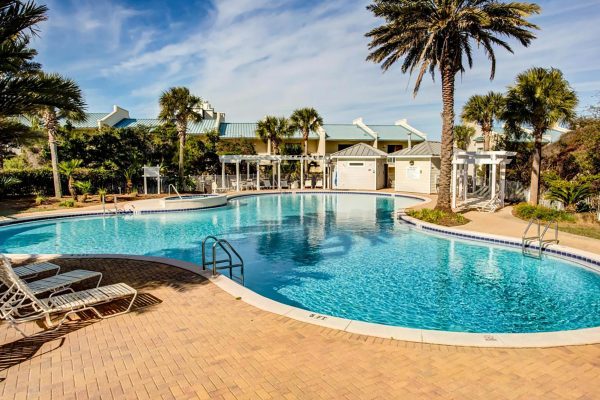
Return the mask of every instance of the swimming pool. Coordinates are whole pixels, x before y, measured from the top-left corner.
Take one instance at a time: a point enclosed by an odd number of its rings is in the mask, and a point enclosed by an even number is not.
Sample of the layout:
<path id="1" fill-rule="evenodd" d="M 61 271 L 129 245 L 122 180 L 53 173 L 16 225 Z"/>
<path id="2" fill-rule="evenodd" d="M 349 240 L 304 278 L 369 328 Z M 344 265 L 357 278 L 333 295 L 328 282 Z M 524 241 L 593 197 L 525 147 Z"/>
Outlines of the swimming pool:
<path id="1" fill-rule="evenodd" d="M 52 220 L 21 224 L 0 228 L 0 251 L 7 253 L 56 254 L 114 253 L 162 256 L 200 263 L 200 243 L 206 235 L 217 235 L 227 238 L 243 256 L 246 263 L 245 283 L 248 288 L 264 296 L 286 304 L 323 314 L 356 320 L 403 327 L 463 332 L 500 333 L 546 332 L 600 326 L 600 275 L 566 261 L 548 257 L 541 260 L 523 257 L 519 250 L 431 235 L 410 227 L 392 218 L 393 210 L 419 202 L 413 198 L 350 194 L 283 194 L 240 197 L 230 200 L 227 206 L 203 211 Z"/>

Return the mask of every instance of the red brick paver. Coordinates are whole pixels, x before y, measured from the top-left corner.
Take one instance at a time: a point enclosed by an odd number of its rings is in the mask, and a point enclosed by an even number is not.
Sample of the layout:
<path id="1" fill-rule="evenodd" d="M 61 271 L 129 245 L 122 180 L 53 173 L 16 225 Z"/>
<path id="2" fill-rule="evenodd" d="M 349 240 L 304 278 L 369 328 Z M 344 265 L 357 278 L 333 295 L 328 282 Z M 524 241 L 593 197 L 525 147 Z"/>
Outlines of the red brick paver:
<path id="1" fill-rule="evenodd" d="M 294 399 L 417 399 L 600 399 L 600 345 L 543 349 L 485 349 L 430 345 L 366 337 L 311 325 L 262 311 L 232 297 L 204 279 L 189 272 L 154 263 L 124 260 L 87 260 L 56 260 L 65 268 L 99 268 L 106 274 L 105 283 L 124 281 L 140 289 L 142 294 L 133 313 L 101 321 L 86 318 L 70 323 L 66 329 L 53 335 L 43 335 L 36 339 L 23 339 L 5 323 L 0 325 L 0 398 L 105 399 L 145 398 L 150 399 Z M 33 324 L 27 330 L 40 330 Z"/>

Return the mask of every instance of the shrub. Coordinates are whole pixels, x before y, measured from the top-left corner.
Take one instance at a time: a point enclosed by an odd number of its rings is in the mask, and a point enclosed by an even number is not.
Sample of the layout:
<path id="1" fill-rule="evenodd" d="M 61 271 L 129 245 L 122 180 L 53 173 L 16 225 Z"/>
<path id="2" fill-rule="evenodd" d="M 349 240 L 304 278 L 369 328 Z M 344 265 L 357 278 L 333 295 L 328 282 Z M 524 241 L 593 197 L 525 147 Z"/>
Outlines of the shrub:
<path id="1" fill-rule="evenodd" d="M 35 204 L 38 206 L 44 204 L 48 201 L 48 197 L 45 196 L 40 194 L 37 194 L 35 200 Z"/>
<path id="2" fill-rule="evenodd" d="M 60 203 L 59 204 L 60 207 L 65 207 L 72 208 L 76 206 L 76 203 L 74 199 L 68 199 L 64 201 L 63 201 Z"/>
<path id="3" fill-rule="evenodd" d="M 431 209 L 424 208 L 419 210 L 408 210 L 407 214 L 412 217 L 426 222 L 446 226 L 454 226 L 463 225 L 469 222 L 469 220 L 461 214 L 455 213 L 451 213 L 439 210 Z"/>
<path id="4" fill-rule="evenodd" d="M 74 184 L 75 186 L 82 196 L 82 202 L 84 202 L 87 200 L 87 196 L 92 192 L 92 185 L 90 181 L 86 181 L 76 181 Z"/>
<path id="5" fill-rule="evenodd" d="M 567 211 L 572 212 L 576 212 L 576 204 L 586 199 L 591 193 L 591 186 L 586 183 L 581 183 L 577 181 L 567 181 L 560 179 L 549 180 L 548 183 L 549 187 L 546 193 L 545 198 L 549 200 L 558 201 L 562 203 Z"/>
<path id="6" fill-rule="evenodd" d="M 513 211 L 516 216 L 522 219 L 529 220 L 533 218 L 539 219 L 543 221 L 549 221 L 553 220 L 567 222 L 575 222 L 575 217 L 571 214 L 565 211 L 561 211 L 542 206 L 534 206 L 527 203 L 521 203 L 514 207 Z"/>
<path id="7" fill-rule="evenodd" d="M 0 198 L 7 194 L 11 189 L 21 183 L 21 180 L 15 177 L 7 176 L 0 176 Z"/>

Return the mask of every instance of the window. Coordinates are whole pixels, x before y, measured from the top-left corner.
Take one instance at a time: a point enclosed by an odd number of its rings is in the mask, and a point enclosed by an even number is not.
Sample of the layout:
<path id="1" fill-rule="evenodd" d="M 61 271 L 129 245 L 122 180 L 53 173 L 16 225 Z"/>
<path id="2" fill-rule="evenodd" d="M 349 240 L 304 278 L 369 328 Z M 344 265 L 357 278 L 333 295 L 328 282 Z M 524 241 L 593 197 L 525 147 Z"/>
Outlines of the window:
<path id="1" fill-rule="evenodd" d="M 349 166 L 352 167 L 360 167 L 364 166 L 364 163 L 362 162 L 349 162 Z"/>
<path id="2" fill-rule="evenodd" d="M 343 150 L 352 146 L 352 144 L 338 144 L 338 151 L 339 151 Z"/>
<path id="3" fill-rule="evenodd" d="M 392 153 L 396 151 L 398 151 L 403 149 L 403 145 L 387 145 L 387 151 L 388 153 Z"/>

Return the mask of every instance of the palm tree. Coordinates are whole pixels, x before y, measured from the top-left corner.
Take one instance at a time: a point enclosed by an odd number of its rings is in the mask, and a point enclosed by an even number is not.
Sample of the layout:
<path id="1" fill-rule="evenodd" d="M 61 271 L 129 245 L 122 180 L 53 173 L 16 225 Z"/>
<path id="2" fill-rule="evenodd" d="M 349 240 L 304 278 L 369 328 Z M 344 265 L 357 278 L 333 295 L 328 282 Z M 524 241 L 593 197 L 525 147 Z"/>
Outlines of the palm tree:
<path id="1" fill-rule="evenodd" d="M 39 105 L 36 113 L 41 119 L 47 134 L 50 151 L 53 176 L 55 197 L 60 198 L 62 194 L 58 165 L 58 159 L 57 136 L 60 119 L 67 119 L 71 121 L 82 121 L 86 119 L 85 110 L 86 106 L 79 86 L 72 80 L 61 76 L 57 74 L 50 74 L 40 73 L 39 75 L 44 79 L 52 79 L 55 83 L 51 93 L 47 93 L 52 97 L 51 101 Z"/>
<path id="2" fill-rule="evenodd" d="M 403 57 L 402 73 L 418 71 L 413 94 L 417 94 L 424 76 L 428 71 L 433 77 L 438 69 L 441 75 L 443 108 L 442 117 L 442 149 L 438 199 L 436 209 L 451 210 L 450 188 L 453 141 L 455 79 L 457 74 L 465 72 L 466 67 L 473 67 L 473 43 L 483 48 L 491 63 L 491 80 L 495 74 L 496 60 L 493 46 L 499 46 L 511 52 L 511 48 L 505 39 L 512 37 L 526 47 L 536 36 L 530 31 L 538 27 L 525 19 L 533 14 L 539 13 L 540 8 L 537 4 L 516 2 L 502 3 L 496 0 L 376 0 L 367 7 L 376 17 L 384 19 L 384 24 L 371 30 L 365 35 L 372 39 L 368 47 L 372 51 L 366 59 L 381 64 L 382 70 L 386 71 Z"/>
<path id="3" fill-rule="evenodd" d="M 70 194 L 75 201 L 77 201 L 77 196 L 75 183 L 74 176 L 76 169 L 80 167 L 82 163 L 82 160 L 74 159 L 75 160 L 63 161 L 58 165 L 61 174 L 68 178 L 68 189 Z"/>
<path id="4" fill-rule="evenodd" d="M 540 178 L 540 172 L 542 157 L 542 142 L 544 133 L 557 124 L 571 122 L 575 117 L 575 111 L 578 101 L 576 94 L 565 79 L 561 71 L 553 68 L 547 69 L 535 67 L 523 72 L 517 76 L 515 85 L 509 87 L 506 99 L 506 111 L 504 117 L 510 130 L 516 130 L 520 125 L 531 126 L 534 143 L 533 163 L 531 169 L 530 203 L 536 206 L 539 202 Z"/>
<path id="5" fill-rule="evenodd" d="M 160 109 L 159 118 L 164 122 L 172 122 L 175 124 L 179 139 L 179 176 L 181 181 L 183 181 L 184 173 L 184 154 L 188 123 L 191 122 L 201 122 L 203 119 L 202 111 L 197 111 L 202 104 L 202 98 L 191 94 L 188 88 L 184 87 L 172 87 L 168 91 L 163 92 L 159 100 Z"/>
<path id="6" fill-rule="evenodd" d="M 273 116 L 266 116 L 264 119 L 258 122 L 256 132 L 257 136 L 262 139 L 265 143 L 269 143 L 274 154 L 279 154 L 280 146 L 286 138 L 292 136 L 295 129 L 292 126 L 290 122 L 287 118 L 281 117 L 280 118 Z"/>
<path id="7" fill-rule="evenodd" d="M 470 143 L 473 137 L 476 133 L 475 129 L 471 126 L 459 125 L 454 126 L 454 138 L 455 144 L 457 148 L 463 150 L 467 150 Z"/>
<path id="8" fill-rule="evenodd" d="M 491 91 L 484 95 L 475 95 L 470 97 L 462 109 L 461 119 L 466 122 L 475 123 L 479 125 L 482 131 L 484 142 L 484 151 L 491 151 L 491 139 L 494 121 L 498 119 L 503 115 L 504 109 L 504 96 L 500 93 Z"/>
<path id="9" fill-rule="evenodd" d="M 315 132 L 316 134 L 323 124 L 323 119 L 314 108 L 302 108 L 300 109 L 296 109 L 292 114 L 290 118 L 290 122 L 293 128 L 302 132 L 304 147 L 304 155 L 308 155 L 308 141 L 310 132 Z"/>

